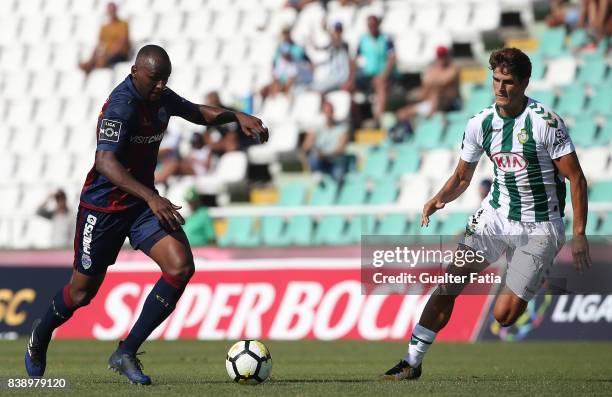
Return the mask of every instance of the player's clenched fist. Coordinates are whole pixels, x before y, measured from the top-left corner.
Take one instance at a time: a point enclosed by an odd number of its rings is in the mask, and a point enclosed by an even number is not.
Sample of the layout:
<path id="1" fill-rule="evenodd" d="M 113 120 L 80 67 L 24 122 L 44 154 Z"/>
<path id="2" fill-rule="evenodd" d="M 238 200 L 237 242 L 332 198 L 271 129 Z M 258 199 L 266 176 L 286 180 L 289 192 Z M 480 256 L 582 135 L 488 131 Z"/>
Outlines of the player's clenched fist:
<path id="1" fill-rule="evenodd" d="M 259 118 L 240 112 L 236 112 L 236 118 L 242 129 L 247 136 L 258 139 L 260 143 L 268 142 L 269 134 L 268 129 Z"/>

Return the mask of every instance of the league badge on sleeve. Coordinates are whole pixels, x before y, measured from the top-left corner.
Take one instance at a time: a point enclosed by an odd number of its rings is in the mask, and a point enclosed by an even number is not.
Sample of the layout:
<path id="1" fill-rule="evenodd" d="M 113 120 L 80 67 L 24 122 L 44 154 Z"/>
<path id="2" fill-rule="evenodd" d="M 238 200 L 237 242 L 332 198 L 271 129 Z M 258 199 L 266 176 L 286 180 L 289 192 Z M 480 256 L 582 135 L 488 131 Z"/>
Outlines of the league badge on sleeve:
<path id="1" fill-rule="evenodd" d="M 119 142 L 120 133 L 121 133 L 122 122 L 108 119 L 103 119 L 100 126 L 99 133 L 99 141 Z"/>

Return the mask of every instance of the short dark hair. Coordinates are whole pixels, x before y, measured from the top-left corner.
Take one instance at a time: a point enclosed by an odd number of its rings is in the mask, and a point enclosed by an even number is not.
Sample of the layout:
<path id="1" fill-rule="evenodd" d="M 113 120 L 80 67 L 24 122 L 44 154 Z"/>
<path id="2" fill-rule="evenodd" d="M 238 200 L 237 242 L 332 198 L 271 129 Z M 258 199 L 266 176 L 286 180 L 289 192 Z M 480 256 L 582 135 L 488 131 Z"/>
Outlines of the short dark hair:
<path id="1" fill-rule="evenodd" d="M 137 61 L 142 58 L 149 57 L 154 57 L 161 60 L 164 60 L 170 63 L 170 58 L 166 51 L 161 46 L 150 44 L 142 47 L 138 52 L 136 58 Z"/>
<path id="2" fill-rule="evenodd" d="M 490 69 L 493 71 L 498 67 L 506 70 L 510 74 L 516 76 L 520 81 L 530 77 L 532 68 L 531 62 L 528 56 L 518 48 L 503 48 L 502 49 L 496 50 L 491 53 L 489 60 Z"/>

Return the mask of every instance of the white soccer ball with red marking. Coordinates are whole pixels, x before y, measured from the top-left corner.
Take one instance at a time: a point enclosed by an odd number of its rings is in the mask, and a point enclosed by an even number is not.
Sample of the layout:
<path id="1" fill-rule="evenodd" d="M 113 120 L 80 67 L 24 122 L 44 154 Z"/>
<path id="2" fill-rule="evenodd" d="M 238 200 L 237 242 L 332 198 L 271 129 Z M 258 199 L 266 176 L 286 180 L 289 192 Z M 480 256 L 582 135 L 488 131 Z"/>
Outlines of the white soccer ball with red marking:
<path id="1" fill-rule="evenodd" d="M 242 384 L 259 384 L 266 380 L 270 375 L 272 368 L 272 359 L 269 351 L 265 345 L 261 342 L 256 340 L 244 340 L 236 343 L 229 349 L 226 358 L 226 370 L 231 379 Z"/>

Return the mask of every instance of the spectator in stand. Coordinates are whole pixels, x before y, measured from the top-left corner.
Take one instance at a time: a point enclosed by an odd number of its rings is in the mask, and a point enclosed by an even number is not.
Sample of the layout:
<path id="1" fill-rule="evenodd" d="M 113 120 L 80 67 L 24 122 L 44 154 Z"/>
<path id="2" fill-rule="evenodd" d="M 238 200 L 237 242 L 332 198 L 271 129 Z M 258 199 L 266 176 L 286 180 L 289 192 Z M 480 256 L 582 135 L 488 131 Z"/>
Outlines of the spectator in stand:
<path id="1" fill-rule="evenodd" d="M 417 115 L 429 117 L 439 110 L 445 112 L 461 109 L 461 99 L 459 89 L 459 67 L 453 63 L 447 47 L 438 47 L 436 51 L 436 59 L 433 64 L 428 67 L 423 76 L 421 87 L 417 96 L 418 103 L 405 106 L 397 111 L 396 116 L 399 121 L 408 121 Z"/>
<path id="2" fill-rule="evenodd" d="M 550 0 L 550 13 L 546 16 L 546 21 L 549 27 L 564 26 L 570 30 L 574 29 L 578 24 L 580 19 L 581 9 L 579 5 L 568 2 L 570 1 L 558 0 Z"/>
<path id="3" fill-rule="evenodd" d="M 588 28 L 592 37 L 593 41 L 587 48 L 594 47 L 602 40 L 607 40 L 612 34 L 612 0 L 582 0 L 581 7 L 579 25 L 581 27 Z"/>
<path id="4" fill-rule="evenodd" d="M 193 175 L 200 176 L 211 172 L 215 164 L 215 156 L 206 145 L 204 139 L 203 134 L 194 131 L 190 140 L 191 147 L 191 151 L 186 157 L 174 162 L 168 162 L 165 169 L 164 174 L 160 173 L 156 174 L 155 183 L 167 183 L 167 179 L 172 175 Z"/>
<path id="5" fill-rule="evenodd" d="M 73 243 L 74 218 L 72 213 L 68 209 L 66 195 L 64 191 L 60 189 L 49 195 L 37 210 L 37 215 L 49 220 L 51 223 L 51 233 L 50 248 L 65 248 L 70 247 Z M 54 205 L 49 209 L 51 200 L 54 199 Z"/>
<path id="6" fill-rule="evenodd" d="M 254 139 L 248 137 L 242 132 L 238 123 L 233 122 L 216 126 L 211 126 L 207 128 L 203 135 L 206 144 L 216 156 L 220 156 L 224 153 L 239 150 L 245 151 L 250 146 L 257 143 Z M 232 111 L 236 110 L 222 103 L 219 96 L 218 92 L 212 91 L 206 95 L 205 101 L 205 105 L 217 107 Z"/>
<path id="7" fill-rule="evenodd" d="M 166 183 L 168 177 L 177 171 L 181 159 L 180 150 L 181 134 L 173 130 L 167 130 L 160 144 L 158 155 L 158 165 L 155 174 L 155 183 Z"/>
<path id="8" fill-rule="evenodd" d="M 322 172 L 330 175 L 337 181 L 341 181 L 346 171 L 346 162 L 345 151 L 349 138 L 349 128 L 347 123 L 339 123 L 334 120 L 334 112 L 333 105 L 325 100 L 322 104 L 322 111 L 325 117 L 325 121 L 324 125 L 314 131 L 308 132 L 305 137 L 301 148 L 301 152 L 308 160 L 311 172 Z"/>
<path id="9" fill-rule="evenodd" d="M 328 49 L 328 60 L 317 67 L 319 77 L 315 80 L 312 86 L 314 90 L 325 94 L 331 91 L 339 89 L 345 84 L 349 77 L 350 71 L 350 58 L 347 43 L 343 41 L 343 27 L 341 23 L 336 22 L 330 34 L 331 40 Z"/>
<path id="10" fill-rule="evenodd" d="M 396 73 L 396 57 L 393 43 L 389 37 L 380 31 L 380 18 L 371 14 L 367 19 L 368 32 L 360 38 L 356 57 L 354 57 L 351 63 L 349 80 L 345 83 L 344 88 L 350 91 L 360 90 L 368 93 L 373 91 L 375 94 L 375 100 L 373 112 L 374 119 L 378 122 L 386 106 L 387 86 Z M 358 68 L 358 58 L 363 58 L 364 63 L 363 66 Z"/>
<path id="11" fill-rule="evenodd" d="M 200 197 L 196 190 L 193 188 L 186 192 L 185 198 L 191 211 L 191 215 L 187 217 L 183 229 L 189 241 L 192 246 L 202 246 L 214 242 L 215 236 L 213 222 L 209 215 L 206 207 L 202 205 L 202 202 Z"/>
<path id="12" fill-rule="evenodd" d="M 260 93 L 263 101 L 267 96 L 281 93 L 290 94 L 294 88 L 303 88 L 312 83 L 313 69 L 312 63 L 305 53 L 304 49 L 291 39 L 291 27 L 283 27 L 281 42 L 275 52 L 272 64 L 272 71 L 273 81 L 262 89 Z"/>
<path id="13" fill-rule="evenodd" d="M 117 63 L 127 61 L 129 58 L 130 48 L 128 22 L 119 19 L 117 13 L 117 7 L 115 3 L 110 2 L 107 6 L 107 14 L 110 21 L 103 25 L 99 34 L 99 40 L 90 59 L 79 64 L 80 69 L 87 73 L 91 72 L 95 68 L 103 68 L 110 67 Z"/>

